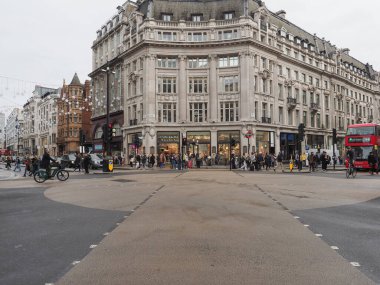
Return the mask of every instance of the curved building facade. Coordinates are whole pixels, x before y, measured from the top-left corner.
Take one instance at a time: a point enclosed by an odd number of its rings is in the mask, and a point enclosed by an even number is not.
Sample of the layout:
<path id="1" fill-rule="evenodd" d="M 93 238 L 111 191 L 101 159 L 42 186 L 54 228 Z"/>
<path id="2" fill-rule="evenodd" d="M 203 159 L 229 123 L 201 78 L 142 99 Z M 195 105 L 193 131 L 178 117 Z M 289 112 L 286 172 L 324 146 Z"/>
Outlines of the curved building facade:
<path id="1" fill-rule="evenodd" d="M 379 122 L 379 74 L 368 64 L 364 64 L 349 55 L 349 49 L 339 49 L 330 42 L 309 33 L 288 21 L 284 11 L 274 12 L 268 10 L 262 1 L 252 0 L 191 1 L 149 0 L 150 1 L 128 2 L 118 8 L 118 13 L 97 32 L 97 38 L 93 44 L 93 70 L 90 75 L 92 79 L 94 135 L 100 138 L 100 127 L 106 111 L 107 74 L 108 70 L 111 119 L 121 126 L 120 137 L 124 143 L 121 151 L 127 156 L 136 153 L 134 142 L 136 137 L 142 139 L 141 153 L 179 153 L 183 147 L 188 151 L 208 156 L 218 154 L 222 157 L 228 157 L 229 138 L 233 137 L 237 142 L 235 153 L 283 151 L 288 158 L 295 153 L 298 127 L 301 122 L 306 126 L 306 140 L 303 147 L 329 149 L 332 144 L 332 128 L 338 129 L 338 148 L 342 149 L 345 130 L 351 123 L 366 122 Z M 250 129 L 254 134 L 249 140 L 244 136 Z M 182 137 L 187 137 L 187 145 L 182 146 Z"/>

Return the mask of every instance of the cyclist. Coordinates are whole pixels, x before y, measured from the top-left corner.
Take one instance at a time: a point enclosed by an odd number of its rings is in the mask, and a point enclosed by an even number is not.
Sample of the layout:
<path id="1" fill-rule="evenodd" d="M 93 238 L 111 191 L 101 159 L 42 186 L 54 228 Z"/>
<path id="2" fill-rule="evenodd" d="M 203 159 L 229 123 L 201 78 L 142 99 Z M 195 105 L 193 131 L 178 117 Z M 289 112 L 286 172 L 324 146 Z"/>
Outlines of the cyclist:
<path id="1" fill-rule="evenodd" d="M 46 171 L 48 175 L 48 177 L 51 177 L 51 172 L 50 161 L 56 162 L 55 161 L 55 160 L 50 157 L 49 151 L 50 150 L 46 149 L 44 150 L 44 154 L 41 161 L 41 168 L 46 169 Z"/>

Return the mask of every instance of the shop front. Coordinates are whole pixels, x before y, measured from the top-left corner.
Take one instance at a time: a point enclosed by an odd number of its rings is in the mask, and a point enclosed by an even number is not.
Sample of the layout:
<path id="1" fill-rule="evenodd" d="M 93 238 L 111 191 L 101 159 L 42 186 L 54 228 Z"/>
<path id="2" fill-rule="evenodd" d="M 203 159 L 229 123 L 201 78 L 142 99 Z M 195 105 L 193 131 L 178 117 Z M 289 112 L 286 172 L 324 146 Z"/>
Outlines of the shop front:
<path id="1" fill-rule="evenodd" d="M 237 156 L 240 156 L 241 152 L 241 140 L 240 131 L 218 131 L 217 140 L 218 155 L 217 160 L 219 164 L 227 164 L 229 161 L 231 148 L 230 150 L 230 139 L 234 139 L 236 143 L 235 147 L 232 147 L 232 153 Z"/>
<path id="2" fill-rule="evenodd" d="M 311 134 L 307 135 L 307 145 L 312 149 L 325 149 L 324 135 L 309 135 Z"/>
<path id="3" fill-rule="evenodd" d="M 168 156 L 172 154 L 179 154 L 180 148 L 180 132 L 157 132 L 157 146 L 158 154 L 164 153 L 167 157 Z"/>
<path id="4" fill-rule="evenodd" d="M 280 150 L 285 160 L 289 160 L 292 158 L 294 158 L 297 150 L 297 136 L 299 135 L 292 133 L 280 133 Z"/>
<path id="5" fill-rule="evenodd" d="M 267 153 L 271 153 L 275 154 L 276 153 L 275 144 L 275 133 L 271 131 L 257 131 L 256 134 L 256 150 L 258 153 L 262 153 L 263 155 Z"/>
<path id="6" fill-rule="evenodd" d="M 134 157 L 138 154 L 140 154 L 144 152 L 144 150 L 142 146 L 137 146 L 135 143 L 137 138 L 140 138 L 142 135 L 142 133 L 131 133 L 133 134 L 128 134 L 127 138 L 128 146 L 128 156 L 130 157 Z"/>
<path id="7" fill-rule="evenodd" d="M 211 153 L 211 133 L 209 132 L 187 132 L 186 136 L 187 138 L 188 146 L 189 144 L 188 152 L 195 154 L 199 154 L 201 158 L 202 157 L 208 157 Z"/>

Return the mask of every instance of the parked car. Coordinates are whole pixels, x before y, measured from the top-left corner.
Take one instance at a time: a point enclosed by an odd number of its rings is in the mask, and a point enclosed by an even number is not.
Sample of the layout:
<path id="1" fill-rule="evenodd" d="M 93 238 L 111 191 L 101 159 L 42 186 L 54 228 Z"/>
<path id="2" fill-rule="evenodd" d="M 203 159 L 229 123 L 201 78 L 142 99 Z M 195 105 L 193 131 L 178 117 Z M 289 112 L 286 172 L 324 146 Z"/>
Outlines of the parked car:
<path id="1" fill-rule="evenodd" d="M 103 163 L 103 159 L 101 155 L 97 154 L 90 154 L 91 160 L 91 168 L 94 169 L 102 168 Z"/>
<path id="2" fill-rule="evenodd" d="M 75 160 L 76 158 L 74 154 L 69 154 L 67 155 L 63 155 L 61 161 L 61 165 L 65 167 L 72 168 L 73 168 L 75 164 Z"/>

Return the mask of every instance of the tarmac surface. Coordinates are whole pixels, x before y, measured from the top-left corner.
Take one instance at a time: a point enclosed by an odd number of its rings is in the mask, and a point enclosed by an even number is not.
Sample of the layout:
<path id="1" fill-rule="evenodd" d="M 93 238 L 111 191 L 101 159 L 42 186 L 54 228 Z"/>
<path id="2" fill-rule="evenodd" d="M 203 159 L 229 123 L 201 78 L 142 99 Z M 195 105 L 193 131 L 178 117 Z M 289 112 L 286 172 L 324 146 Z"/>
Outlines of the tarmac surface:
<path id="1" fill-rule="evenodd" d="M 378 262 L 380 255 L 378 249 L 372 250 L 379 242 L 380 231 L 378 221 L 379 178 L 360 172 L 355 180 L 347 180 L 342 172 L 300 174 L 214 170 L 168 171 L 150 171 L 130 170 L 108 174 L 84 176 L 74 172 L 68 182 L 48 181 L 43 184 L 45 191 L 28 180 L 34 194 L 47 214 L 57 207 L 55 218 L 63 217 L 69 211 L 71 219 L 67 218 L 65 236 L 73 235 L 69 242 L 64 243 L 53 235 L 47 234 L 51 242 L 43 255 L 54 264 L 62 259 L 53 254 L 60 241 L 62 249 L 72 246 L 80 255 L 63 258 L 61 265 L 45 279 L 44 283 L 65 284 L 339 284 L 379 284 L 380 276 Z M 12 197 L 6 204 L 11 205 L 25 198 L 25 180 L 0 181 L 0 195 Z M 49 223 L 42 216 L 36 216 L 30 227 L 50 228 Z M 10 212 L 5 232 L 19 220 L 15 211 L 15 216 Z M 6 257 L 12 262 L 13 243 L 5 247 Z M 27 272 L 14 266 L 13 274 L 27 276 Z M 26 199 L 17 210 L 22 211 L 31 202 Z M 95 246 L 89 250 L 89 243 Z"/>

